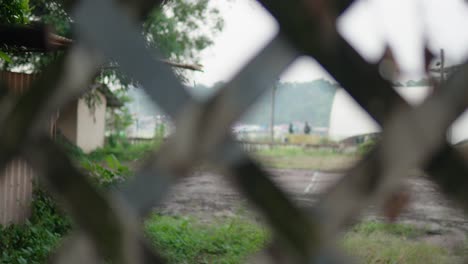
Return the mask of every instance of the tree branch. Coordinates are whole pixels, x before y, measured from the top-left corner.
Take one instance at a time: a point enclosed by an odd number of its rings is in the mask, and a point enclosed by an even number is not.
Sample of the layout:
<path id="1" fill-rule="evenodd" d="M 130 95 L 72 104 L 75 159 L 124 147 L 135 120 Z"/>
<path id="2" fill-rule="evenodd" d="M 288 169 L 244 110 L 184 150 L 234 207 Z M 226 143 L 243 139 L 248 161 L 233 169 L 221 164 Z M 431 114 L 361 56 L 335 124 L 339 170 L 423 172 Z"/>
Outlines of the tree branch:
<path id="1" fill-rule="evenodd" d="M 0 25 L 0 47 L 4 45 L 9 49 L 16 50 L 23 52 L 51 52 L 65 49 L 73 44 L 73 40 L 54 34 L 51 31 L 46 25 L 34 26 L 12 25 Z M 203 66 L 198 64 L 192 64 L 180 63 L 162 59 L 160 61 L 172 67 L 195 71 L 203 72 Z"/>
<path id="2" fill-rule="evenodd" d="M 160 61 L 164 63 L 173 67 L 185 69 L 190 70 L 203 72 L 203 66 L 199 64 L 187 64 L 174 62 L 167 60 L 161 59 Z"/>

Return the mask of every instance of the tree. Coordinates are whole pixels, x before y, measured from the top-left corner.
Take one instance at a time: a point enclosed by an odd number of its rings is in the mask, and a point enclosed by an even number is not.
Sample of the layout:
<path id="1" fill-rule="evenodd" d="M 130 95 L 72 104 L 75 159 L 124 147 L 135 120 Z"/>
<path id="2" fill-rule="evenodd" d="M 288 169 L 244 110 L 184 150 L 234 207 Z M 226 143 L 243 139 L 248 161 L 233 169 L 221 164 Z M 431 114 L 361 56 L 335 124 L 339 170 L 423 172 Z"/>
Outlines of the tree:
<path id="1" fill-rule="evenodd" d="M 128 108 L 125 104 L 131 102 L 131 98 L 128 97 L 125 90 L 122 89 L 115 92 L 116 97 L 125 105 L 119 108 L 108 108 L 107 110 L 106 127 L 109 133 L 109 141 L 110 145 L 115 147 L 118 144 L 122 144 L 126 139 L 126 131 L 129 126 L 132 125 L 134 120 Z"/>
<path id="2" fill-rule="evenodd" d="M 165 57 L 175 61 L 190 60 L 198 63 L 198 52 L 212 44 L 212 37 L 223 28 L 223 21 L 219 14 L 218 9 L 211 7 L 208 0 L 193 1 L 189 0 L 170 0 L 164 2 L 164 6 L 155 8 L 144 22 L 142 26 L 142 33 L 147 41 L 148 46 L 159 48 Z M 72 21 L 66 11 L 62 8 L 61 1 L 37 0 L 10 0 L 8 4 L 0 4 L 0 22 L 4 24 L 44 23 L 52 26 L 59 35 L 72 38 L 71 26 Z M 4 61 L 1 68 L 10 69 L 17 66 L 28 67 L 32 71 L 39 71 L 43 67 L 47 65 L 57 57 L 57 53 L 20 52 L 8 51 L 10 61 Z M 116 76 L 116 78 L 108 78 L 109 81 L 113 81 L 127 88 L 130 83 L 126 78 L 115 69 L 107 69 L 103 72 L 103 76 Z M 180 71 L 179 76 L 183 77 Z"/>
<path id="3" fill-rule="evenodd" d="M 0 5 L 0 25 L 9 24 L 26 24 L 30 15 L 30 9 L 27 0 L 9 0 L 11 1 L 2 2 Z M 4 51 L 0 50 L 0 59 L 7 63 L 11 62 L 10 56 Z"/>
<path id="4" fill-rule="evenodd" d="M 71 20 L 66 13 L 57 2 L 42 0 L 14 0 L 9 3 L 18 3 L 10 8 L 8 8 L 8 4 L 1 4 L 0 11 L 1 15 L 9 10 L 16 10 L 8 13 L 14 13 L 14 19 L 0 19 L 1 24 L 3 29 L 12 26 L 25 25 L 18 32 L 21 30 L 31 31 L 33 33 L 37 32 L 42 37 L 34 41 L 43 44 L 48 40 L 47 33 L 49 29 L 41 25 L 47 24 L 52 26 L 57 34 L 67 37 L 71 36 L 70 24 Z M 45 53 L 40 49 L 26 49 L 22 47 L 12 46 L 2 46 L 0 49 L 8 55 L 1 63 L 1 68 L 8 70 L 15 67 L 21 66 L 22 69 L 29 71 L 39 71 L 45 66 L 55 59 L 61 52 Z M 39 38 L 35 34 L 32 38 Z"/>
<path id="5" fill-rule="evenodd" d="M 156 47 L 163 52 L 166 57 L 177 61 L 186 60 L 192 60 L 198 63 L 198 51 L 202 50 L 212 44 L 211 37 L 223 29 L 223 22 L 218 9 L 209 6 L 209 0 L 200 0 L 196 1 L 182 0 L 172 0 L 167 2 L 161 9 L 157 9 L 153 11 L 143 25 L 143 32 L 147 39 L 149 46 Z"/>
<path id="6" fill-rule="evenodd" d="M 288 132 L 289 130 L 289 134 L 293 134 L 294 132 L 294 128 L 292 123 L 289 124 Z"/>
<path id="7" fill-rule="evenodd" d="M 154 138 L 157 145 L 161 144 L 164 140 L 166 133 L 166 125 L 163 123 L 161 123 L 155 127 L 155 131 Z"/>
<path id="8" fill-rule="evenodd" d="M 177 61 L 190 60 L 196 63 L 199 59 L 198 52 L 212 44 L 212 37 L 223 28 L 223 21 L 217 9 L 210 6 L 208 0 L 193 1 L 189 0 L 167 0 L 162 7 L 156 7 L 142 24 L 142 33 L 147 41 L 148 46 L 158 48 L 166 58 Z M 10 0 L 0 5 L 0 22 L 4 24 L 25 24 L 30 22 L 37 23 L 43 23 L 51 25 L 59 35 L 69 38 L 73 37 L 71 32 L 72 20 L 66 11 L 62 8 L 61 1 L 37 0 Z M 0 59 L 3 58 L 0 67 L 7 70 L 19 66 L 30 71 L 39 71 L 57 58 L 60 52 L 49 53 L 29 52 L 18 50 L 6 50 L 6 53 L 1 52 L 4 47 L 0 47 Z M 110 86 L 117 87 L 127 90 L 133 82 L 120 73 L 116 67 L 109 67 L 101 71 L 96 81 Z M 131 121 L 131 117 L 127 107 L 114 112 L 112 121 L 114 129 L 119 130 Z M 184 73 L 178 72 L 179 78 L 184 79 Z"/>
<path id="9" fill-rule="evenodd" d="M 10 0 L 1 3 L 0 8 L 0 24 L 23 24 L 27 23 L 30 16 L 30 11 L 31 11 L 29 7 L 28 0 Z"/>
<path id="10" fill-rule="evenodd" d="M 311 130 L 311 128 L 309 124 L 307 123 L 309 122 L 305 122 L 304 130 L 304 134 L 310 134 Z"/>

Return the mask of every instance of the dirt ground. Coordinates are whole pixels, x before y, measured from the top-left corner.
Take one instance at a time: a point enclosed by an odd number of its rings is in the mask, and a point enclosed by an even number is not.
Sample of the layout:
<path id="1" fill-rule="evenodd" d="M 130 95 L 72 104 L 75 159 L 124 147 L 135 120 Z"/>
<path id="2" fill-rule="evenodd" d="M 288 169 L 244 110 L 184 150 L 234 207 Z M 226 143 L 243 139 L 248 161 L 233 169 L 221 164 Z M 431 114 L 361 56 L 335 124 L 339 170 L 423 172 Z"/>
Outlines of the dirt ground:
<path id="1" fill-rule="evenodd" d="M 197 172 L 191 177 L 180 181 L 172 190 L 170 194 L 162 205 L 156 209 L 160 213 L 172 215 L 187 215 L 198 218 L 204 221 L 209 221 L 214 218 L 230 217 L 249 214 L 251 216 L 257 217 L 244 197 L 228 182 L 227 178 L 217 174 L 208 172 Z M 468 228 L 468 223 L 463 216 L 463 212 L 438 192 L 436 187 L 423 176 L 409 178 L 406 182 L 406 186 L 411 190 L 410 203 L 399 218 L 399 222 L 415 224 L 428 230 L 427 242 L 448 247 L 457 247 L 464 243 Z M 340 178 L 342 174 L 296 169 L 271 169 L 273 179 L 288 192 L 296 203 L 302 207 L 312 207 L 317 200 L 319 195 Z M 377 211 L 370 209 L 362 215 L 366 219 L 383 219 Z"/>

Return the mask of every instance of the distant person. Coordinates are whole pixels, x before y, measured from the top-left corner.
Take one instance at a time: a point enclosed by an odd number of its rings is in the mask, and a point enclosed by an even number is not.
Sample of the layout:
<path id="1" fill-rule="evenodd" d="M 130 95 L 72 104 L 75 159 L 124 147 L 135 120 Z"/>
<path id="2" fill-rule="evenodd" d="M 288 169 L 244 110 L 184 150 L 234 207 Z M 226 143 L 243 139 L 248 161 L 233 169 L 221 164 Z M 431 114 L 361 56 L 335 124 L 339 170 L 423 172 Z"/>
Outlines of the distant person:
<path id="1" fill-rule="evenodd" d="M 304 134 L 310 134 L 311 132 L 311 128 L 308 123 L 309 122 L 306 122 L 304 128 Z"/>
<path id="2" fill-rule="evenodd" d="M 292 123 L 289 124 L 289 130 L 288 128 L 289 134 L 293 134 L 294 132 L 294 128 Z"/>

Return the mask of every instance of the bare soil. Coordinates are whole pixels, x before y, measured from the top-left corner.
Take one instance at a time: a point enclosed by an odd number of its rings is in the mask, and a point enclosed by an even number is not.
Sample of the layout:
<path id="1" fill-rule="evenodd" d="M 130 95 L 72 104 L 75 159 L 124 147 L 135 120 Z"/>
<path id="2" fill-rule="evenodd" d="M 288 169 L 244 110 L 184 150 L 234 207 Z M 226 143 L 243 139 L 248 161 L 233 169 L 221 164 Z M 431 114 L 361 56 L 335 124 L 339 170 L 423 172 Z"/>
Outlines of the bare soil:
<path id="1" fill-rule="evenodd" d="M 261 219 L 252 209 L 246 200 L 224 176 L 210 172 L 197 172 L 191 177 L 181 180 L 172 190 L 170 194 L 162 205 L 156 209 L 160 213 L 172 215 L 187 215 L 198 218 L 204 221 L 209 221 L 214 218 L 218 218 L 249 215 Z M 428 232 L 427 236 L 422 238 L 429 243 L 450 248 L 463 247 L 468 229 L 468 222 L 464 217 L 463 212 L 454 204 L 445 198 L 429 180 L 422 176 L 414 176 L 406 180 L 406 185 L 410 191 L 410 203 L 399 217 L 398 222 L 413 224 L 425 228 Z M 338 180 L 342 174 L 295 169 L 271 169 L 270 171 L 274 179 L 293 199 L 300 207 L 311 207 L 317 202 L 319 195 Z M 363 219 L 384 219 L 377 210 L 370 208 L 363 215 Z"/>

